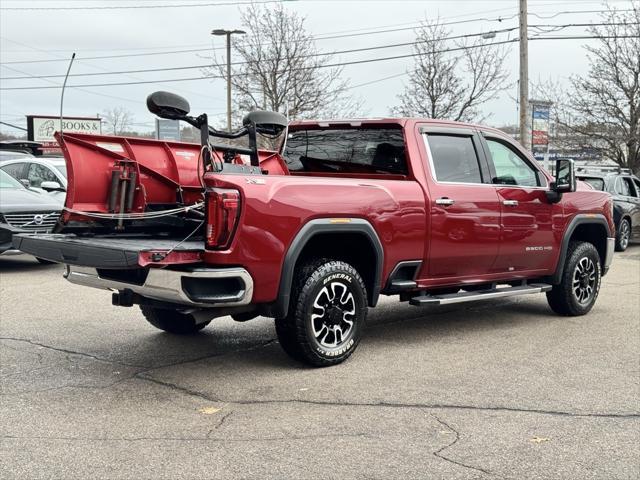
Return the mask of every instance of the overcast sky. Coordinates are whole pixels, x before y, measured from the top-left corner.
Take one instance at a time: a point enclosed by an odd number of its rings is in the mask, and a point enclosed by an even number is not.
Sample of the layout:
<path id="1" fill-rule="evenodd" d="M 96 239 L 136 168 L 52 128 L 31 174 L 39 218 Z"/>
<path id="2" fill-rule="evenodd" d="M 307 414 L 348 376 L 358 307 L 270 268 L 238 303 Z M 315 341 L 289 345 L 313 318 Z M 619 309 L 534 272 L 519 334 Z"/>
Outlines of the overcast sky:
<path id="1" fill-rule="evenodd" d="M 198 65 L 206 62 L 207 51 L 164 55 L 144 55 L 82 60 L 87 57 L 156 53 L 177 50 L 220 48 L 224 46 L 222 38 L 209 35 L 212 28 L 240 28 L 239 11 L 247 1 L 213 0 L 0 0 L 0 75 L 2 88 L 62 84 L 62 78 L 9 80 L 5 77 L 32 75 L 60 75 L 65 73 L 68 62 L 6 63 L 69 58 L 72 52 L 78 53 L 72 74 Z M 306 17 L 307 30 L 316 37 L 356 33 L 360 35 L 317 40 L 318 50 L 328 52 L 412 41 L 416 37 L 410 28 L 422 19 L 439 17 L 444 22 L 470 21 L 449 26 L 454 35 L 517 27 L 518 0 L 298 0 L 282 2 L 286 7 Z M 137 130 L 152 130 L 153 116 L 146 111 L 145 97 L 154 90 L 169 90 L 185 96 L 191 103 L 193 113 L 206 112 L 222 120 L 225 108 L 225 84 L 220 80 L 165 82 L 161 80 L 202 76 L 200 69 L 165 72 L 91 76 L 70 78 L 68 85 L 82 84 L 159 81 L 151 84 L 68 89 L 65 95 L 65 115 L 92 116 L 114 106 L 123 106 L 133 112 Z M 588 65 L 583 46 L 588 40 L 561 39 L 529 42 L 530 80 L 551 78 L 563 81 L 570 75 L 585 73 Z M 25 114 L 58 115 L 61 89 L 0 90 L 0 120 L 25 126 Z M 603 2 L 586 0 L 529 0 L 530 24 L 557 25 L 596 22 Z M 363 99 L 367 116 L 389 116 L 389 107 L 397 103 L 396 95 L 402 91 L 406 75 L 355 88 L 351 91 Z M 486 111 L 492 115 L 486 122 L 496 126 L 516 123 L 516 81 L 518 73 L 518 43 L 513 43 L 507 63 L 513 86 L 498 99 L 487 104 Z M 355 86 L 405 72 L 412 67 L 413 61 L 405 58 L 344 67 L 343 75 Z M 348 61 L 409 54 L 411 46 L 337 55 L 334 61 Z M 585 27 L 570 27 L 552 35 L 585 35 Z M 617 8 L 630 8 L 632 0 L 609 0 Z M 498 34 L 494 41 L 511 39 L 519 34 L 515 31 Z M 100 9 L 105 6 L 148 6 L 150 8 Z M 361 35 L 368 30 L 404 29 L 399 31 Z M 0 131 L 16 133 L 12 129 L 0 125 Z M 12 10 L 27 7 L 38 7 L 34 10 Z M 236 5 L 210 5 L 231 2 Z M 56 10 L 61 7 L 76 8 Z"/>

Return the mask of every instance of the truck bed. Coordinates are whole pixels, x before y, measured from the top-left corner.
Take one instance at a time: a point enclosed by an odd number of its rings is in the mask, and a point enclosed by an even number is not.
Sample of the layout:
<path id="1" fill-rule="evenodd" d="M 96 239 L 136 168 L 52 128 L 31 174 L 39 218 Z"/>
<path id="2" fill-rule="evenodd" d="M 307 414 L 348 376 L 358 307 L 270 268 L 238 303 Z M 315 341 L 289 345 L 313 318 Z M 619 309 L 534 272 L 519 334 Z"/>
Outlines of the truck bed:
<path id="1" fill-rule="evenodd" d="M 71 234 L 41 234 L 36 237 L 28 234 L 14 235 L 14 247 L 26 253 L 48 260 L 60 263 L 106 269 L 126 269 L 139 268 L 144 265 L 144 256 L 153 252 L 161 253 L 171 251 L 171 259 L 180 263 L 195 263 L 204 249 L 203 240 L 191 240 L 180 243 L 182 238 L 140 236 L 136 237 L 126 236 L 101 236 L 81 237 Z M 189 258 L 193 261 L 179 261 L 180 258 L 184 259 Z"/>

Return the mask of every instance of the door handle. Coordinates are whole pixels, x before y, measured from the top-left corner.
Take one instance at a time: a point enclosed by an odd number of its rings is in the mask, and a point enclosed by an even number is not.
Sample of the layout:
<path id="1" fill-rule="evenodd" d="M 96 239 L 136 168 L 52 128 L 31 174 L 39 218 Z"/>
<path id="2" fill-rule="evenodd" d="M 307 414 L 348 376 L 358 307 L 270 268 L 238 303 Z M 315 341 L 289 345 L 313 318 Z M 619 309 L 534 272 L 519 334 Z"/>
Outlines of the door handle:
<path id="1" fill-rule="evenodd" d="M 454 204 L 455 202 L 455 200 L 446 197 L 442 197 L 435 200 L 435 203 L 438 205 L 449 206 Z"/>
<path id="2" fill-rule="evenodd" d="M 516 200 L 504 200 L 503 203 L 503 205 L 508 206 L 518 206 L 519 204 L 520 203 Z"/>

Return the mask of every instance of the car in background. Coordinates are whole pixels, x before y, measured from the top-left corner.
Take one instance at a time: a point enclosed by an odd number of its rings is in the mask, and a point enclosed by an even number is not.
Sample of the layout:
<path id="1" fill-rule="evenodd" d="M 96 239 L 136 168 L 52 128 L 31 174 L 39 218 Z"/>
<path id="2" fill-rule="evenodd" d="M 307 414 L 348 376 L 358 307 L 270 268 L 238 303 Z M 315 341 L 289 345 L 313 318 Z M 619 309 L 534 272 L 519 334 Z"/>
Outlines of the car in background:
<path id="1" fill-rule="evenodd" d="M 64 203 L 67 186 L 67 178 L 66 165 L 63 157 L 36 157 L 12 152 L 15 156 L 10 159 L 4 159 L 7 151 L 3 151 L 0 157 L 0 169 L 7 173 L 24 184 L 29 188 L 44 192 L 51 193 L 60 203 Z"/>
<path id="2" fill-rule="evenodd" d="M 13 153 L 20 153 L 29 154 L 32 156 L 36 156 L 41 155 L 43 146 L 41 143 L 33 141 L 25 140 L 5 140 L 0 142 L 0 158 L 3 158 L 2 155 L 4 152 Z"/>
<path id="3" fill-rule="evenodd" d="M 20 182 L 0 169 L 0 253 L 18 253 L 12 250 L 12 236 L 17 233 L 44 233 L 51 232 L 59 217 L 62 209 L 60 203 L 50 196 L 40 192 L 28 189 Z M 51 263 L 44 260 L 38 259 L 42 263 Z"/>
<path id="4" fill-rule="evenodd" d="M 576 173 L 578 179 L 590 185 L 593 189 L 607 192 L 612 195 L 614 202 L 614 218 L 616 229 L 616 251 L 625 251 L 631 241 L 640 239 L 640 179 L 632 173 L 630 169 L 624 169 L 616 167 L 578 167 Z"/>
<path id="5" fill-rule="evenodd" d="M 2 150 L 0 148 L 0 161 L 30 158 L 34 158 L 34 156 L 29 153 L 20 151 Z"/>

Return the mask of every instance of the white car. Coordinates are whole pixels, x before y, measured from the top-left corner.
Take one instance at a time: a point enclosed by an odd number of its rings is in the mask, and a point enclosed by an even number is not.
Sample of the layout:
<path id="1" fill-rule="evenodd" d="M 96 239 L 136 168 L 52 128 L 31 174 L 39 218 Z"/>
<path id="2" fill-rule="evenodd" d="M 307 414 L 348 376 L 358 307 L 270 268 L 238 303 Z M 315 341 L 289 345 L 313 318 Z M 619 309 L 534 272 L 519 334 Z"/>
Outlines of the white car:
<path id="1" fill-rule="evenodd" d="M 0 157 L 0 170 L 2 170 L 21 182 L 30 189 L 49 193 L 57 200 L 62 203 L 65 199 L 67 186 L 67 178 L 66 165 L 63 157 L 36 157 L 24 154 L 13 152 L 8 156 L 6 150 Z M 10 155 L 11 159 L 7 159 Z"/>

